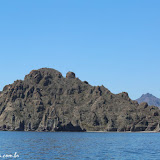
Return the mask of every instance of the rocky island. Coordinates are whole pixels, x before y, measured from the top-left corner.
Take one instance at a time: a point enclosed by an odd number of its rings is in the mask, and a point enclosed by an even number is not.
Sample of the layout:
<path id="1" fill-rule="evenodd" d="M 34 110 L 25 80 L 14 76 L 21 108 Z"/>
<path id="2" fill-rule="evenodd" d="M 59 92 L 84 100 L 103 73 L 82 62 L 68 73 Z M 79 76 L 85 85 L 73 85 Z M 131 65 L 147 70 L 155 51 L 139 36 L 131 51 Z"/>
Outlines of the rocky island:
<path id="1" fill-rule="evenodd" d="M 139 102 L 131 100 L 126 92 L 115 94 L 111 93 L 108 89 L 103 86 L 92 86 L 86 81 L 82 82 L 80 79 L 76 78 L 75 73 L 69 71 L 64 78 L 61 73 L 53 69 L 43 68 L 38 70 L 34 70 L 25 76 L 24 80 L 18 80 L 11 84 L 4 87 L 0 94 L 0 130 L 7 131 L 107 131 L 118 131 L 122 132 L 129 131 L 159 131 L 160 111 L 158 107 L 150 106 L 146 103 L 137 104 Z"/>

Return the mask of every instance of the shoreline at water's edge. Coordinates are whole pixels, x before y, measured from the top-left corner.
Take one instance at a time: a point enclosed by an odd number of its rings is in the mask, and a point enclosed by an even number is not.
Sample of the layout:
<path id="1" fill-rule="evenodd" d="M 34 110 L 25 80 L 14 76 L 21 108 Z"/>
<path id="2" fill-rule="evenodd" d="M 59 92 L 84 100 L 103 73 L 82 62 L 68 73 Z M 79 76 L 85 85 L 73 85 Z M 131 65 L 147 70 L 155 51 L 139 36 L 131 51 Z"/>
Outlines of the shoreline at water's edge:
<path id="1" fill-rule="evenodd" d="M 46 133 L 52 133 L 50 132 L 55 133 L 62 132 L 60 133 L 65 132 L 70 132 L 75 133 L 73 132 L 84 133 L 160 133 L 160 132 L 156 131 L 123 131 L 125 132 L 121 131 L 86 131 L 82 132 L 76 131 L 20 131 L 6 130 L 0 130 L 0 132 L 34 132 L 43 133 L 41 132 Z"/>
<path id="2" fill-rule="evenodd" d="M 109 131 L 87 131 L 85 132 L 92 133 L 90 132 L 97 133 L 160 133 L 160 132 L 156 131 L 123 131 L 125 132 L 119 131 L 114 131 L 116 132 L 112 131 L 111 132 Z"/>

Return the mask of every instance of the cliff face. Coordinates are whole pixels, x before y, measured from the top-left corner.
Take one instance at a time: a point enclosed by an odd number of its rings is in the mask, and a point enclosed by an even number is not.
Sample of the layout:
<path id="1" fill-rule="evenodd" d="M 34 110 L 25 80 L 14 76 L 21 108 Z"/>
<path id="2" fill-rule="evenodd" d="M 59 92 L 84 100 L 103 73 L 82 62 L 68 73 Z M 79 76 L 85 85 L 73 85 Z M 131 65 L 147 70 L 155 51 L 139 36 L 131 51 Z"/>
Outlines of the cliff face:
<path id="1" fill-rule="evenodd" d="M 0 130 L 32 131 L 151 131 L 155 130 L 159 131 L 160 113 L 159 108 L 152 106 L 148 106 L 146 102 L 139 105 L 136 101 L 131 100 L 126 92 L 121 93 L 116 95 L 111 93 L 110 91 L 103 86 L 97 86 L 95 87 L 90 85 L 85 81 L 83 82 L 76 78 L 74 73 L 70 72 L 67 73 L 66 78 L 63 77 L 61 73 L 53 69 L 43 68 L 38 70 L 34 70 L 24 77 L 24 81 L 20 80 L 15 81 L 13 84 L 5 86 L 2 92 L 0 92 Z"/>
<path id="2" fill-rule="evenodd" d="M 141 97 L 136 100 L 139 104 L 143 102 L 145 102 L 149 104 L 149 105 L 153 105 L 159 107 L 160 107 L 160 99 L 156 97 L 151 94 L 147 93 L 148 94 L 143 94 Z"/>

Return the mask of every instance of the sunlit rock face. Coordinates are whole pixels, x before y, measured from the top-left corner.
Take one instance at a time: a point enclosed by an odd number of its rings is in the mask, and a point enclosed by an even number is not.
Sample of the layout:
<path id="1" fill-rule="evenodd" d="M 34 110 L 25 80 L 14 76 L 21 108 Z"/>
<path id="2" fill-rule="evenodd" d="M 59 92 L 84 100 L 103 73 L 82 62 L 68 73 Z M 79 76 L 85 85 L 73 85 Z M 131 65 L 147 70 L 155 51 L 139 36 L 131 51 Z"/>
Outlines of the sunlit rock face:
<path id="1" fill-rule="evenodd" d="M 135 101 L 131 100 L 126 92 L 118 94 L 112 94 L 108 89 L 103 86 L 92 86 L 86 81 L 83 82 L 77 78 L 73 72 L 68 72 L 65 79 L 61 73 L 53 69 L 43 68 L 38 70 L 34 70 L 25 76 L 24 80 L 17 80 L 12 84 L 5 86 L 2 92 L 0 92 L 0 130 L 23 131 L 122 131 L 120 132 L 129 131 L 159 131 L 160 112 L 158 108 L 153 106 L 150 106 L 146 103 L 139 104 Z"/>

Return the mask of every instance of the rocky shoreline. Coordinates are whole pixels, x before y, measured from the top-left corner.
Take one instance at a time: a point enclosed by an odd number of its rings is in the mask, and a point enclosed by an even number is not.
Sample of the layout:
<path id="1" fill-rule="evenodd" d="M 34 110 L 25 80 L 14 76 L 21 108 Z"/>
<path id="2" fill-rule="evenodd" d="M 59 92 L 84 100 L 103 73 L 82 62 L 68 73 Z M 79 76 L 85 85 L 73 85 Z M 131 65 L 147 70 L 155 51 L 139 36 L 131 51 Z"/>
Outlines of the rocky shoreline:
<path id="1" fill-rule="evenodd" d="M 92 86 L 86 81 L 82 82 L 80 79 L 76 78 L 75 73 L 69 71 L 64 78 L 61 73 L 53 69 L 43 68 L 38 70 L 34 70 L 25 76 L 24 80 L 18 80 L 11 84 L 4 87 L 0 94 L 0 131 L 49 131 L 54 132 L 58 131 L 99 132 L 152 132 L 159 132 L 160 114 L 159 108 L 154 106 L 150 106 L 146 103 L 137 104 L 139 102 L 131 100 L 126 92 L 123 92 L 119 94 L 113 94 L 108 89 L 103 86 Z"/>

